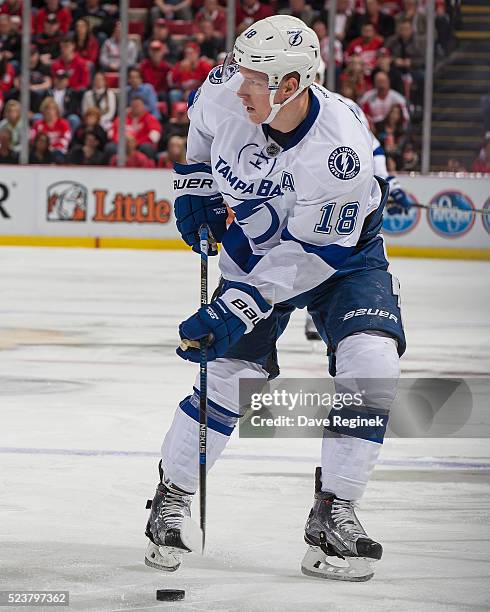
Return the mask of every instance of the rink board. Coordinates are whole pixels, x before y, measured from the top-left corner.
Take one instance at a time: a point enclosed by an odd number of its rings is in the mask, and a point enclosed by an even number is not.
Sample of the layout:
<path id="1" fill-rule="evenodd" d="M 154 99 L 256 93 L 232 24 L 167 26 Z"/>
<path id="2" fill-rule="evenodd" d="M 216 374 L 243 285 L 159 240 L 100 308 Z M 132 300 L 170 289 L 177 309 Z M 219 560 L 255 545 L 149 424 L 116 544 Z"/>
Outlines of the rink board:
<path id="1" fill-rule="evenodd" d="M 164 170 L 38 166 L 32 167 L 4 166 L 0 181 L 0 245 L 109 248 L 175 249 L 187 247 L 179 240 L 172 209 L 173 195 L 171 170 Z M 385 215 L 383 229 L 389 253 L 396 256 L 490 259 L 490 177 L 486 175 L 459 176 L 451 175 L 409 176 L 399 176 L 402 185 L 415 203 L 437 207 L 430 210 L 412 207 L 409 214 Z M 482 209 L 489 211 L 484 214 L 473 211 Z"/>

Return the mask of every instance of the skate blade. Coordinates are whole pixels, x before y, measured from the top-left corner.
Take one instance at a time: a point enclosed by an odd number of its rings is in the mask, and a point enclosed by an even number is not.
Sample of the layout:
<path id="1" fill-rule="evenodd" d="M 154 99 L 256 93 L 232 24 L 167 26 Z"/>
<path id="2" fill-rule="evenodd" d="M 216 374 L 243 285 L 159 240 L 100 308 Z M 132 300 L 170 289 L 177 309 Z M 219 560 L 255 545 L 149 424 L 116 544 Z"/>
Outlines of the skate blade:
<path id="1" fill-rule="evenodd" d="M 185 516 L 183 519 L 180 531 L 180 537 L 182 542 L 190 551 L 203 554 L 203 533 L 200 527 L 189 517 Z"/>
<path id="2" fill-rule="evenodd" d="M 167 572 L 174 572 L 180 567 L 183 553 L 189 552 L 179 548 L 163 546 L 158 546 L 150 541 L 145 554 L 145 565 L 154 569 Z"/>
<path id="3" fill-rule="evenodd" d="M 303 559 L 301 566 L 301 570 L 304 575 L 317 578 L 342 581 L 361 582 L 370 580 L 374 575 L 374 568 L 372 559 L 361 557 L 346 557 L 343 565 L 335 565 L 327 560 L 327 557 L 319 547 L 310 547 L 307 551 Z M 338 559 L 339 563 L 343 560 Z"/>

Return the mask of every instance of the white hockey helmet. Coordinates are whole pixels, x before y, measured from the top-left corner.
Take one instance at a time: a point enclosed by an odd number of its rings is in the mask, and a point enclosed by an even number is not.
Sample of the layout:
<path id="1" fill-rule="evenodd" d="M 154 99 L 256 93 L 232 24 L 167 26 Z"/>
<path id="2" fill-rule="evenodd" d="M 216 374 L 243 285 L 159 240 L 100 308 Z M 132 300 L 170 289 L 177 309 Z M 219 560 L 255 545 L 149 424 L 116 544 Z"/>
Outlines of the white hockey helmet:
<path id="1" fill-rule="evenodd" d="M 271 113 L 264 123 L 269 123 L 273 120 L 280 108 L 291 101 L 314 82 L 319 67 L 320 57 L 319 41 L 316 33 L 301 20 L 295 17 L 286 15 L 275 15 L 254 23 L 241 34 L 236 40 L 233 51 L 233 59 L 240 66 L 267 74 L 270 94 Z M 281 104 L 274 104 L 274 96 L 283 77 L 292 72 L 297 72 L 300 78 L 297 92 Z"/>

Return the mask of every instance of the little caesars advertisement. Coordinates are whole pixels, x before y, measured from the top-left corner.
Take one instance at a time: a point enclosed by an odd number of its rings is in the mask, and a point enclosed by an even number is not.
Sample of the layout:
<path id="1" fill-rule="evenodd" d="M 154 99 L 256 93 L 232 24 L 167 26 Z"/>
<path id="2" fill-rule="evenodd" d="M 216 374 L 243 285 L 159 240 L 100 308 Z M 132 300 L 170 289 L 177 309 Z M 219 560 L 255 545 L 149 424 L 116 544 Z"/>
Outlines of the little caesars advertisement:
<path id="1" fill-rule="evenodd" d="M 168 171 L 107 168 L 59 167 L 15 168 L 4 180 L 11 196 L 8 208 L 9 216 L 0 228 L 0 233 L 16 235 L 77 236 L 90 237 L 98 236 L 148 238 L 174 238 L 178 235 L 174 222 L 172 206 L 172 175 Z"/>

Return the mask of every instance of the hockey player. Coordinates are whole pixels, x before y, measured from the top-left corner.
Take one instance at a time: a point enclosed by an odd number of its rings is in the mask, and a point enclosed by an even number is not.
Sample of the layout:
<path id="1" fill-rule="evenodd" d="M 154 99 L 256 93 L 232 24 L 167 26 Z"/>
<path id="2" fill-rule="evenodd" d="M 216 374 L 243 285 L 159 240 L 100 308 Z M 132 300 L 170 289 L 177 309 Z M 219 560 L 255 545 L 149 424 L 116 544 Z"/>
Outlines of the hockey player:
<path id="1" fill-rule="evenodd" d="M 295 308 L 307 308 L 329 349 L 329 368 L 337 387 L 348 388 L 350 379 L 372 379 L 365 392 L 366 411 L 384 415 L 383 425 L 375 430 L 349 432 L 327 427 L 322 442 L 321 469 L 317 470 L 315 498 L 304 532 L 308 548 L 301 570 L 308 575 L 344 580 L 368 580 L 373 574 L 372 561 L 381 558 L 382 546 L 368 536 L 354 513 L 354 503 L 361 498 L 377 459 L 383 439 L 387 414 L 396 393 L 400 356 L 406 348 L 399 304 L 398 282 L 388 271 L 380 230 L 387 193 L 386 182 L 375 178 L 370 134 L 348 106 L 314 82 L 319 60 L 319 43 L 314 31 L 292 16 L 274 16 L 254 23 L 237 38 L 233 53 L 235 65 L 215 67 L 191 103 L 187 165 L 177 165 L 175 215 L 181 236 L 195 251 L 199 251 L 198 227 L 205 222 L 222 247 L 218 263 L 223 278 L 210 304 L 180 323 L 179 332 L 187 348 L 177 348 L 179 357 L 195 363 L 199 361 L 198 339 L 208 338 L 208 469 L 217 461 L 245 407 L 239 403 L 238 385 L 241 378 L 264 380 L 277 375 L 276 342 Z M 182 400 L 162 444 L 160 477 L 146 529 L 149 543 L 144 562 L 158 570 L 177 570 L 186 547 L 181 537 L 198 483 L 198 430 L 199 376 L 192 393 Z M 224 199 L 236 216 L 227 230 Z M 330 562 L 337 555 L 348 562 L 343 568 Z"/>

